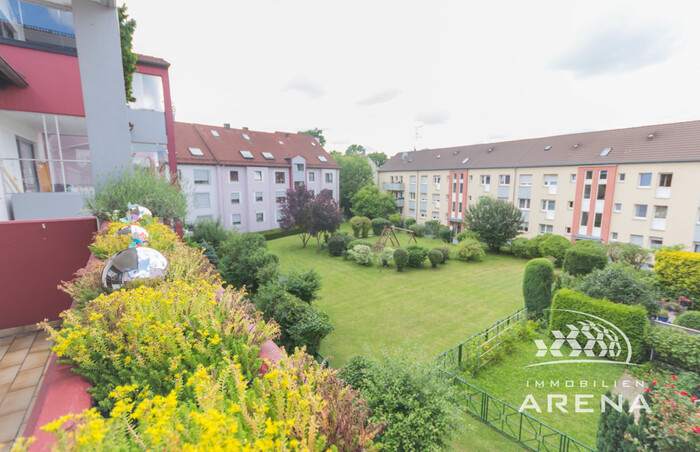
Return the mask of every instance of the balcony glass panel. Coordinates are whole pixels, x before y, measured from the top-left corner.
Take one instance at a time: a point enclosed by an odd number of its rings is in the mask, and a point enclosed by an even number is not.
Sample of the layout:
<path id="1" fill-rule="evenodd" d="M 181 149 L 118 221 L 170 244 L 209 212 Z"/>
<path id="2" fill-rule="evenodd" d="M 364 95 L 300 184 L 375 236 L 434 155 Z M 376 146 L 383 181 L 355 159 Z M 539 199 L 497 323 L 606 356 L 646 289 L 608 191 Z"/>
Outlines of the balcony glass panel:
<path id="1" fill-rule="evenodd" d="M 0 0 L 0 37 L 25 42 L 69 48 L 75 49 L 75 37 L 72 13 L 42 6 L 27 2 L 15 0 Z"/>

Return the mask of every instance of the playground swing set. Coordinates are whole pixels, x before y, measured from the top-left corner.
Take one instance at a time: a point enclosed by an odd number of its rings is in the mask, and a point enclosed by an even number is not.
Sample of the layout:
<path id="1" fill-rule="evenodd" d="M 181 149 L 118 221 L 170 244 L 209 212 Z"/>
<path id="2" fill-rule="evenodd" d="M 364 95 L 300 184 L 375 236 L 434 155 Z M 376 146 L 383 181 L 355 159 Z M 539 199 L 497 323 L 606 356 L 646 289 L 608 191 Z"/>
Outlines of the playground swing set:
<path id="1" fill-rule="evenodd" d="M 372 248 L 373 251 L 379 251 L 385 248 L 388 241 L 395 247 L 398 248 L 401 246 L 397 236 L 396 237 L 395 231 L 402 231 L 407 233 L 410 235 L 408 240 L 407 245 L 413 241 L 413 243 L 418 244 L 413 231 L 409 229 L 400 228 L 392 225 L 393 226 L 384 226 L 382 232 L 374 246 Z"/>

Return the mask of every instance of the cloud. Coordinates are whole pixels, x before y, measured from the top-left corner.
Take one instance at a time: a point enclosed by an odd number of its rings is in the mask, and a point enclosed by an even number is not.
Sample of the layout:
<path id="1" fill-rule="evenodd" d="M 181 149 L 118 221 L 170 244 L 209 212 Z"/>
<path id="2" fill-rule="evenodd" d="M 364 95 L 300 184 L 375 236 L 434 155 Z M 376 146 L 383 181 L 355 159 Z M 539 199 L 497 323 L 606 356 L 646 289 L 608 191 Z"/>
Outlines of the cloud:
<path id="1" fill-rule="evenodd" d="M 449 119 L 450 115 L 449 112 L 443 111 L 432 111 L 428 112 L 417 113 L 415 120 L 426 125 L 438 125 L 446 123 Z"/>
<path id="2" fill-rule="evenodd" d="M 389 88 L 357 101 L 357 105 L 363 106 L 367 106 L 381 103 L 388 102 L 398 97 L 401 93 L 400 89 L 393 88 Z"/>
<path id="3" fill-rule="evenodd" d="M 318 99 L 324 96 L 326 92 L 320 84 L 304 76 L 297 76 L 286 85 L 285 90 L 297 91 L 302 93 L 313 99 Z"/>
<path id="4" fill-rule="evenodd" d="M 597 30 L 593 30 L 565 53 L 556 58 L 551 65 L 552 69 L 570 71 L 575 77 L 584 78 L 599 75 L 629 72 L 664 62 L 673 54 L 677 39 L 677 35 L 669 25 L 657 24 L 638 24 L 633 26 L 617 23 L 610 23 Z"/>

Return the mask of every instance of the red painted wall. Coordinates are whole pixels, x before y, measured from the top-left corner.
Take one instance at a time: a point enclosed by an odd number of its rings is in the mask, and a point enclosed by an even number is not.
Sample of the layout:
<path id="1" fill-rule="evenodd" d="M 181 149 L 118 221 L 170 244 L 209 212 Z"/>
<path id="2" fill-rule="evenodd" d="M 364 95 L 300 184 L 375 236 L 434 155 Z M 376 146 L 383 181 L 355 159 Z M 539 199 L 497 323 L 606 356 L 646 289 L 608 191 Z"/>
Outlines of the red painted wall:
<path id="1" fill-rule="evenodd" d="M 86 218 L 0 222 L 0 287 L 2 291 L 0 298 L 0 329 L 33 324 L 45 319 L 56 320 L 60 312 L 70 307 L 72 301 L 68 295 L 58 290 L 57 287 L 61 281 L 72 279 L 75 272 L 86 264 L 90 255 L 88 248 L 97 229 L 96 218 Z"/>
<path id="2" fill-rule="evenodd" d="M 601 226 L 601 238 L 603 242 L 608 243 L 613 204 L 614 192 L 616 180 L 616 166 L 599 166 L 595 167 L 578 167 L 577 182 L 572 229 L 572 237 L 577 234 L 591 236 L 594 223 L 594 213 L 599 179 L 601 170 L 607 170 L 607 186 L 604 201 L 604 205 L 603 216 Z M 585 180 L 585 174 L 587 170 L 593 171 L 593 177 L 591 187 L 591 196 L 590 200 L 584 200 L 583 195 Z M 588 224 L 585 230 L 580 230 L 580 217 L 583 202 L 588 202 L 590 214 Z"/>
<path id="3" fill-rule="evenodd" d="M 76 56 L 61 54 L 9 45 L 0 44 L 0 55 L 16 70 L 23 75 L 29 86 L 25 88 L 9 87 L 0 93 L 0 109 L 79 116 L 85 116 L 84 111 L 79 67 Z"/>

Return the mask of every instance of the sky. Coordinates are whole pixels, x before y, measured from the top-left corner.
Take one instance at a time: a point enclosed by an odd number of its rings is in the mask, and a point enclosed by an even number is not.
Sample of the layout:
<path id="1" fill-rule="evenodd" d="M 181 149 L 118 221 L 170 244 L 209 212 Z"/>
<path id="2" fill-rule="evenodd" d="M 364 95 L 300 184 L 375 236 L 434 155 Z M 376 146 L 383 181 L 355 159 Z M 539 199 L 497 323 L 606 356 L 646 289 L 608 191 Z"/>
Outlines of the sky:
<path id="1" fill-rule="evenodd" d="M 295 0 L 216 1 L 150 0 L 126 0 L 130 15 L 137 20 L 134 51 L 164 58 L 171 63 L 170 80 L 177 121 L 219 125 L 225 123 L 254 130 L 294 132 L 314 128 L 323 128 L 327 150 L 343 151 L 351 144 L 361 144 L 370 152 L 393 154 L 415 149 L 443 147 L 700 119 L 700 3 L 665 1 L 466 1 L 356 0 L 352 2 Z"/>

